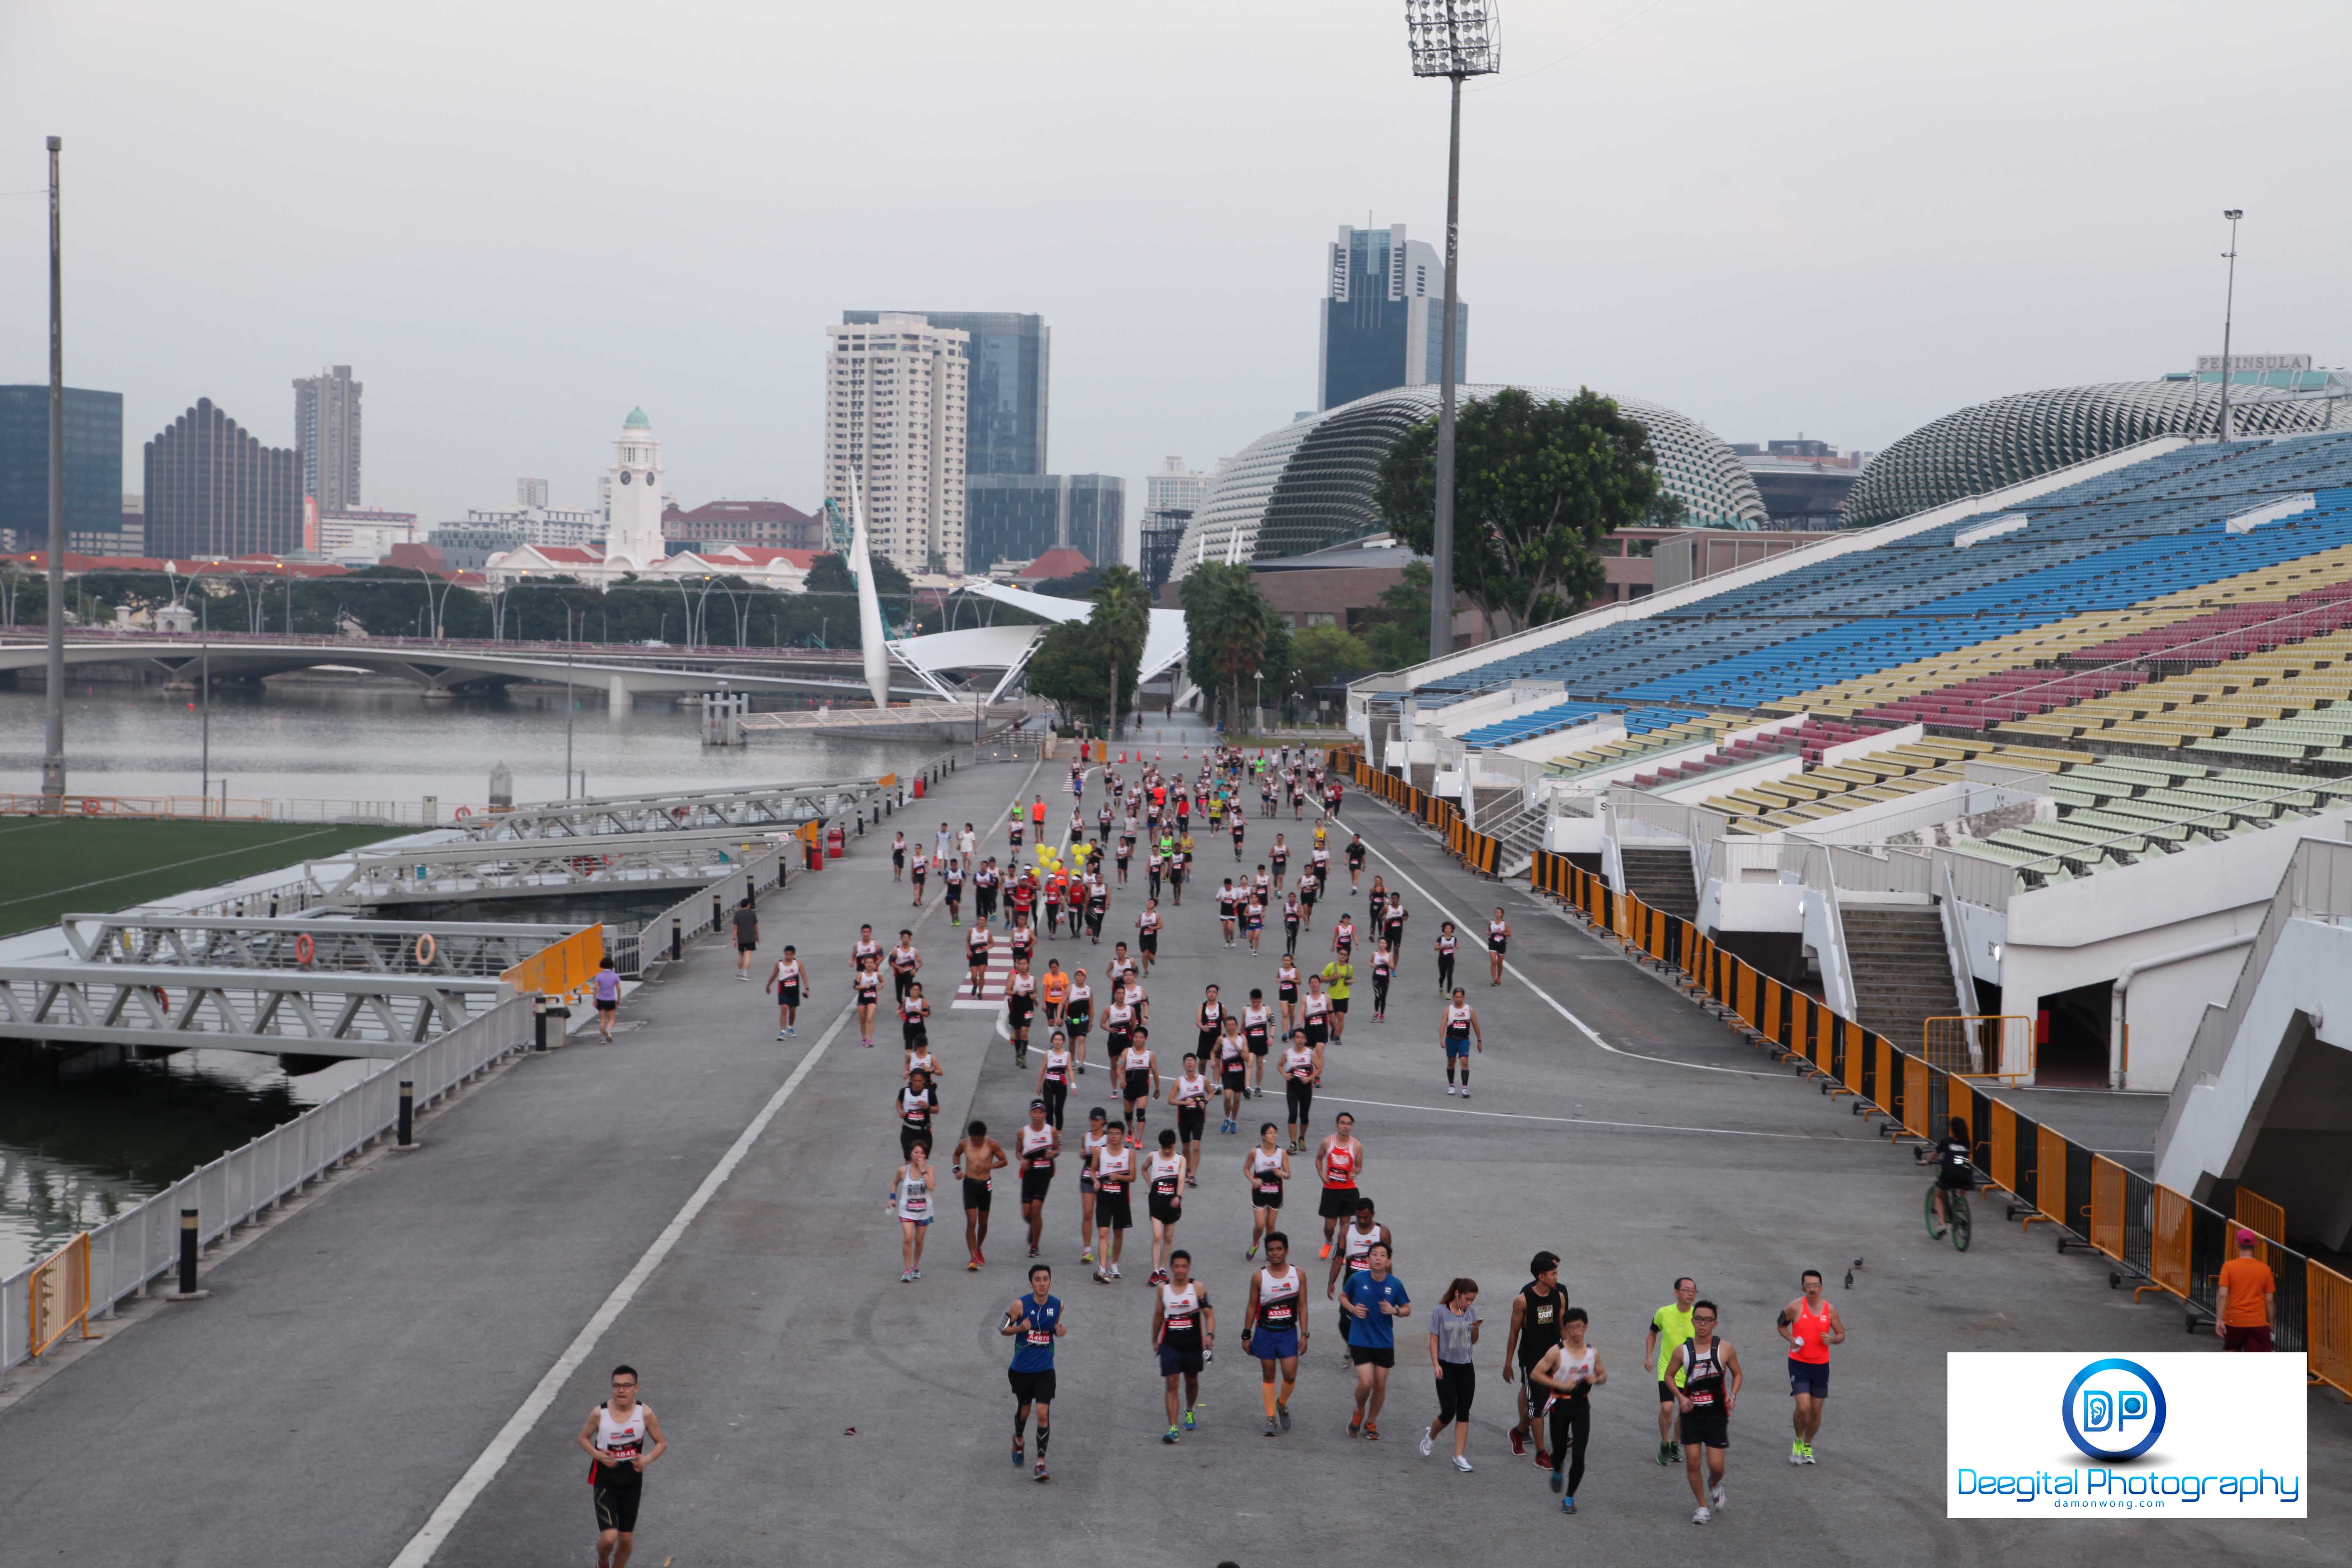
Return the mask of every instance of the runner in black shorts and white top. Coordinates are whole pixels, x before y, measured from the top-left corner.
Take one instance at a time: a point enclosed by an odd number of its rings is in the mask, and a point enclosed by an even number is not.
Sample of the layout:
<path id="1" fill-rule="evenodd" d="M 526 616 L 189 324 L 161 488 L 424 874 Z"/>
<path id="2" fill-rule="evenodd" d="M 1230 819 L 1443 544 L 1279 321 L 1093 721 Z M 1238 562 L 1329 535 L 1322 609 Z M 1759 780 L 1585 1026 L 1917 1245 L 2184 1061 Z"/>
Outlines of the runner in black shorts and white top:
<path id="1" fill-rule="evenodd" d="M 1218 1041 L 1213 1067 L 1224 1101 L 1220 1131 L 1230 1136 L 1237 1131 L 1238 1105 L 1247 1095 L 1250 1058 L 1241 1019 L 1228 1016 L 1225 1032 Z"/>
<path id="2" fill-rule="evenodd" d="M 1137 1176 L 1136 1149 L 1126 1142 L 1123 1127 L 1114 1122 L 1105 1129 L 1105 1143 L 1093 1153 L 1091 1170 L 1095 1186 L 1094 1206 L 1099 1259 L 1094 1278 L 1105 1284 L 1120 1278 L 1118 1264 L 1126 1232 L 1132 1227 L 1130 1193 Z"/>
<path id="3" fill-rule="evenodd" d="M 1218 1037 L 1222 1033 L 1225 1009 L 1220 998 L 1220 988 L 1212 983 L 1205 989 L 1204 997 L 1196 1013 L 1196 1043 L 1194 1054 L 1205 1059 L 1213 1048 Z"/>
<path id="4" fill-rule="evenodd" d="M 1441 996 L 1454 990 L 1454 978 L 1459 942 L 1454 923 L 1449 920 L 1442 922 L 1439 933 L 1433 943 L 1437 964 L 1438 986 Z"/>
<path id="5" fill-rule="evenodd" d="M 913 942 L 911 930 L 901 930 L 897 946 L 891 950 L 889 960 L 895 990 L 895 1000 L 903 1004 L 915 982 L 922 963 L 921 956 Z"/>
<path id="6" fill-rule="evenodd" d="M 1288 1152 L 1279 1141 L 1277 1124 L 1268 1121 L 1260 1125 L 1258 1144 L 1244 1155 L 1243 1169 L 1251 1196 L 1253 1222 L 1252 1238 L 1244 1256 L 1244 1261 L 1254 1259 L 1266 1237 L 1279 1229 L 1279 1215 L 1290 1171 Z"/>
<path id="7" fill-rule="evenodd" d="M 1247 1091 L 1252 1097 L 1262 1096 L 1262 1079 L 1265 1058 L 1270 1053 L 1275 1024 L 1275 1011 L 1265 1005 L 1263 991 L 1253 987 L 1241 1016 L 1242 1034 L 1249 1058 L 1249 1079 Z"/>
<path id="8" fill-rule="evenodd" d="M 1510 925 L 1502 908 L 1497 907 L 1489 921 L 1487 944 L 1490 963 L 1490 985 L 1499 986 L 1510 932 Z"/>
<path id="9" fill-rule="evenodd" d="M 1196 1186 L 1202 1141 L 1212 1085 L 1202 1066 L 1204 1058 L 1188 1053 L 1182 1059 L 1177 1079 L 1169 1091 L 1169 1099 L 1176 1110 L 1178 1138 L 1186 1161 L 1186 1186 Z"/>
<path id="10" fill-rule="evenodd" d="M 1139 944 L 1141 972 L 1148 974 L 1158 952 L 1159 935 L 1162 919 L 1156 898 L 1148 900 L 1146 908 L 1138 916 Z"/>
<path id="11" fill-rule="evenodd" d="M 1042 1236 L 1042 1208 L 1055 1175 L 1060 1146 L 1061 1131 L 1049 1121 L 1046 1104 L 1041 1100 L 1031 1100 L 1028 1121 L 1016 1133 L 1016 1156 L 1021 1183 L 1021 1207 L 1028 1230 L 1029 1257 L 1037 1258 Z"/>
<path id="12" fill-rule="evenodd" d="M 625 1564 L 633 1549 L 633 1537 L 640 1505 L 643 1471 L 664 1453 L 667 1444 L 651 1407 L 637 1401 L 638 1379 L 634 1368 L 625 1364 L 613 1369 L 608 1400 L 595 1407 L 577 1436 L 579 1446 L 592 1456 L 589 1477 L 598 1531 L 597 1561 L 607 1568 Z"/>
<path id="13" fill-rule="evenodd" d="M 1147 1120 L 1149 1104 L 1160 1091 L 1156 1060 L 1149 1046 L 1149 1031 L 1139 1026 L 1132 1032 L 1130 1044 L 1119 1053 L 1115 1065 L 1123 1105 L 1122 1122 L 1139 1138 Z"/>
<path id="14" fill-rule="evenodd" d="M 1713 1302 L 1701 1299 L 1692 1308 L 1693 1338 L 1678 1347 L 1670 1364 L 1668 1383 L 1677 1383 L 1676 1402 L 1680 1415 L 1679 1436 L 1690 1487 L 1698 1505 L 1692 1520 L 1695 1524 L 1711 1522 L 1711 1510 L 1725 1506 L 1723 1481 L 1728 1438 L 1727 1424 L 1743 1380 L 1736 1350 L 1715 1335 L 1719 1312 Z"/>

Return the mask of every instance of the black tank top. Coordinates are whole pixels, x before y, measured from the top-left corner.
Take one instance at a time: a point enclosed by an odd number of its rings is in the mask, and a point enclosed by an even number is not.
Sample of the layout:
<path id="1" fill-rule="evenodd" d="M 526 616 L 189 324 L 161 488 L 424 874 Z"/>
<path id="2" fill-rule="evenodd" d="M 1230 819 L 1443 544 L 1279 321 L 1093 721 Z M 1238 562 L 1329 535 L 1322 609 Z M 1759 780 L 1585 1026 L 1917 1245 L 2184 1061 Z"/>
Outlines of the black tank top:
<path id="1" fill-rule="evenodd" d="M 1519 1292 L 1525 1305 L 1522 1317 L 1518 1354 L 1523 1365 L 1532 1365 L 1562 1338 L 1562 1318 L 1569 1303 L 1566 1289 L 1558 1287 L 1548 1296 L 1538 1292 L 1532 1281 Z"/>

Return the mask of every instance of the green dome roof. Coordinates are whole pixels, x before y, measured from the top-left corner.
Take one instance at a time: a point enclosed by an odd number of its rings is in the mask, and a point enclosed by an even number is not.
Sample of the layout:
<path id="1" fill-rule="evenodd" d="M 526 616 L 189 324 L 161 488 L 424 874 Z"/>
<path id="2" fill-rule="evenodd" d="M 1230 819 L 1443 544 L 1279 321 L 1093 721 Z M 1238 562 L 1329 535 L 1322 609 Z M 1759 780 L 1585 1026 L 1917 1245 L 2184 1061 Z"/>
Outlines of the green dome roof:
<path id="1" fill-rule="evenodd" d="M 633 409 L 625 422 L 625 429 L 650 429 L 650 422 L 641 406 Z"/>

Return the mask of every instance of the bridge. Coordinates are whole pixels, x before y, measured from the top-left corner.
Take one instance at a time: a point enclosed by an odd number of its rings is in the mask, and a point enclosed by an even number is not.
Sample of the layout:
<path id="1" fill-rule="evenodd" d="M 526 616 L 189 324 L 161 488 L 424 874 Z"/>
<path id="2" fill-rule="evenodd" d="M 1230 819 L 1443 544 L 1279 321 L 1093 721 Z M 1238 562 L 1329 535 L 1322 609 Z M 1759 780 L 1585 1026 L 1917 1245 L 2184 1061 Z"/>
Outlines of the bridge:
<path id="1" fill-rule="evenodd" d="M 604 797 L 547 803 L 468 818 L 460 823 L 472 839 L 486 842 L 602 838 L 613 836 L 726 832 L 749 829 L 755 835 L 796 829 L 810 822 L 825 822 L 863 810 L 894 792 L 895 787 L 871 779 L 756 786 L 730 790 L 706 790 L 650 796 Z"/>
<path id="2" fill-rule="evenodd" d="M 122 665 L 162 676 L 171 685 L 192 688 L 205 669 L 213 680 L 244 679 L 323 667 L 362 669 L 412 680 L 430 698 L 528 682 L 603 691 L 614 710 L 628 710 L 637 697 L 698 694 L 723 687 L 730 690 L 817 696 L 846 701 L 869 700 L 854 649 L 837 653 L 786 649 L 659 649 L 599 645 L 529 644 L 416 638 L 342 638 L 260 634 L 204 637 L 181 634 L 124 634 L 86 630 L 69 633 L 63 653 L 67 666 Z M 43 669 L 47 649 L 41 641 L 17 636 L 0 638 L 0 676 Z M 936 686 L 902 668 L 893 677 L 893 696 L 935 698 Z"/>
<path id="3" fill-rule="evenodd" d="M 639 892 L 699 889 L 774 852 L 776 846 L 761 829 L 729 829 L 610 834 L 590 846 L 576 838 L 517 839 L 491 845 L 469 843 L 369 852 L 306 867 L 305 874 L 328 905 L 373 907 L 487 897 L 503 899 L 567 896 L 585 891 Z"/>

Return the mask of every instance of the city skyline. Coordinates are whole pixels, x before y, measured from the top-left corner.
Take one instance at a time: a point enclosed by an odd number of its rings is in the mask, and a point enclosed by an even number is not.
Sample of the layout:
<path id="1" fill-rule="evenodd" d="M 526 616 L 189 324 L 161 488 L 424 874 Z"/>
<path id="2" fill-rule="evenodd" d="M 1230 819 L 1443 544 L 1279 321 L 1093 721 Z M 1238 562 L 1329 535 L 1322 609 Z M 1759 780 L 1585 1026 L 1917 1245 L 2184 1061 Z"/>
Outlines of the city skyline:
<path id="1" fill-rule="evenodd" d="M 198 23 L 167 7 L 108 2 L 0 20 L 0 193 L 42 184 L 41 134 L 64 137 L 67 380 L 123 393 L 128 492 L 138 443 L 202 395 L 247 414 L 264 443 L 289 447 L 287 378 L 347 362 L 369 383 L 367 500 L 442 521 L 508 492 L 515 473 L 552 474 L 561 501 L 584 502 L 616 410 L 657 406 L 685 496 L 818 500 L 823 328 L 847 309 L 911 300 L 1038 313 L 1056 328 L 1055 467 L 1121 475 L 1137 495 L 1167 450 L 1228 454 L 1315 399 L 1318 252 L 1337 223 L 1396 222 L 1442 239 L 1444 92 L 1407 76 L 1397 17 L 1209 5 L 1179 20 L 1097 16 L 1042 51 L 967 12 L 923 12 L 913 51 L 892 61 L 931 104 L 850 165 L 780 157 L 796 133 L 760 120 L 745 86 L 790 63 L 783 24 L 683 11 L 627 72 L 645 112 L 612 119 L 592 87 L 621 68 L 589 28 L 565 38 L 519 17 L 485 18 L 459 93 L 420 137 L 404 110 L 432 45 L 355 13 L 327 16 L 280 51 L 242 48 L 265 18 L 235 4 Z M 2294 4 L 2232 17 L 2229 27 L 2142 29 L 2122 6 L 2079 8 L 2062 27 L 2027 5 L 1991 5 L 1962 19 L 1799 8 L 1765 18 L 1696 0 L 1643 14 L 1513 12 L 1511 68 L 1465 92 L 1463 294 L 1481 304 L 1480 379 L 1580 384 L 1682 407 L 1729 439 L 1816 428 L 1874 449 L 1960 406 L 2026 390 L 2158 374 L 2220 348 L 2221 205 L 2243 204 L 2237 344 L 2346 359 L 2352 313 L 2332 277 L 2347 219 L 2301 193 L 2332 188 L 2338 163 L 2319 110 L 2352 53 L 2339 13 Z M 2225 139 L 2182 138 L 2162 161 L 2141 157 L 2141 106 L 2191 102 L 2227 79 L 2259 79 L 2281 131 L 2263 160 L 2233 155 Z M 0 195 L 0 296 L 41 298 L 45 203 Z M 38 310 L 0 315 L 0 381 L 37 381 L 46 357 Z M 805 83 L 809 114 L 854 113 L 872 73 L 850 68 Z M 614 187 L 657 192 L 657 222 L 627 224 L 603 241 Z M 856 60 L 856 23 L 814 18 L 796 39 Z M 1002 91 L 1009 81 L 1058 79 L 1087 60 L 1076 95 Z M 317 194 L 300 212 L 236 195 L 277 185 Z M 319 139 L 278 136 L 280 113 L 336 128 Z M 1244 21 L 1253 51 L 1227 58 Z"/>

